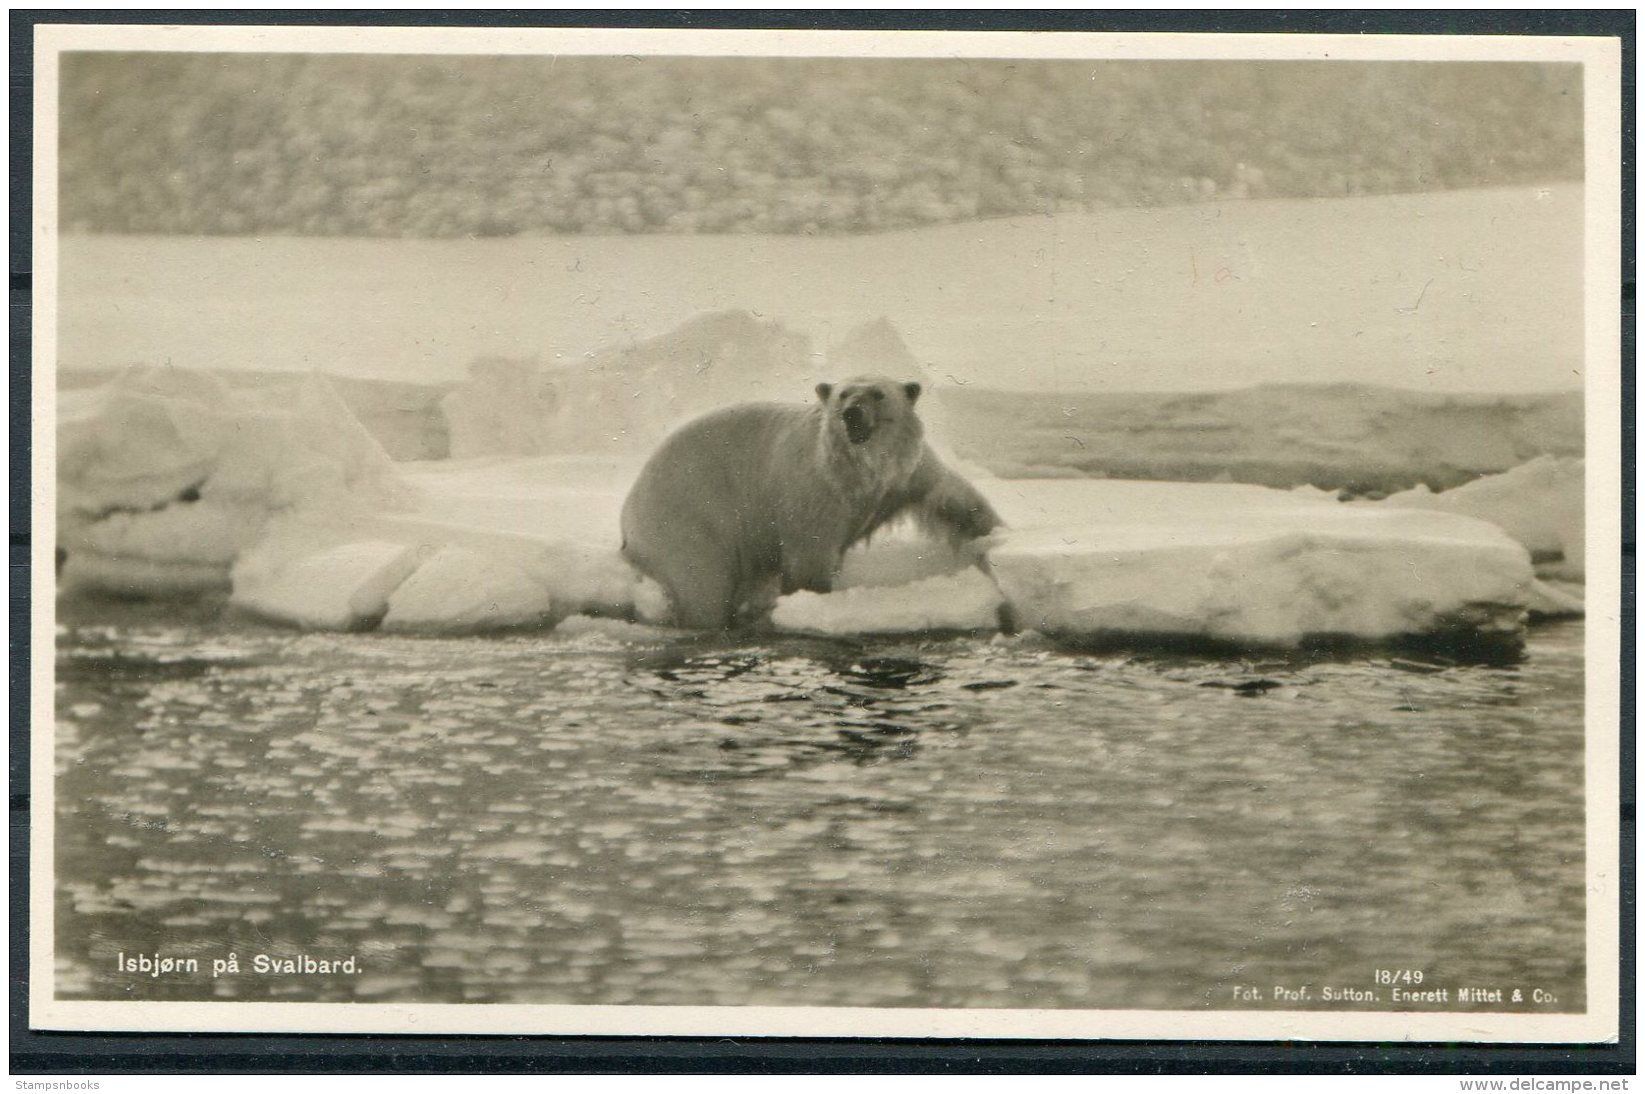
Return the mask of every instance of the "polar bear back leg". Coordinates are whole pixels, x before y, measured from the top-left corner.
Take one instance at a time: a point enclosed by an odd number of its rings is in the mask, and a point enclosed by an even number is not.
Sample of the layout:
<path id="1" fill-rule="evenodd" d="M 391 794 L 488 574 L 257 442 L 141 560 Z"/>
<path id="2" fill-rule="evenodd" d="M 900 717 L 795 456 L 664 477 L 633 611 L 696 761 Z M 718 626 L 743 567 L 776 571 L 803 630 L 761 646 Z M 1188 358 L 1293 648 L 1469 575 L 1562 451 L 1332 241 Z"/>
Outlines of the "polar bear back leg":
<path id="1" fill-rule="evenodd" d="M 661 582 L 670 592 L 675 625 L 689 629 L 722 630 L 731 627 L 737 605 L 738 592 L 735 574 L 718 559 L 702 559 L 692 560 L 676 557 L 655 568 Z"/>

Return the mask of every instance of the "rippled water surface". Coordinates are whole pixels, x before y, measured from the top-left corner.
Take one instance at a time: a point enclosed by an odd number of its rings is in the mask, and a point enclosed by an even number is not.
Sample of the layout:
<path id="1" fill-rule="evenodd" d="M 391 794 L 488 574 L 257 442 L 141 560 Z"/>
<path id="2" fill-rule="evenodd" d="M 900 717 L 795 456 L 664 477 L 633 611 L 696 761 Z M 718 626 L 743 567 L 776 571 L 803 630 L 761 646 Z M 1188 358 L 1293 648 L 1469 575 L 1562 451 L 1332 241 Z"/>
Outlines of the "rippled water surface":
<path id="1" fill-rule="evenodd" d="M 1459 664 L 1400 655 L 1270 658 L 1068 653 L 1029 639 L 954 638 L 860 642 L 777 639 L 752 644 L 633 636 L 593 623 L 552 635 L 441 640 L 291 633 L 195 614 L 105 605 L 62 609 L 57 668 L 57 992 L 65 998 L 1180 1008 L 1231 1006 L 1234 986 L 1294 984 L 1346 986 L 1373 990 L 1376 968 L 1423 969 L 1429 985 L 1540 988 L 1559 1002 L 1480 1008 L 1581 1010 L 1583 1002 L 1581 623 L 1539 627 L 1519 664 Z M 356 960 L 353 973 L 274 975 L 250 968 L 254 955 Z M 200 970 L 153 976 L 118 968 L 120 957 L 198 958 Z M 232 951 L 239 973 L 210 973 Z"/>

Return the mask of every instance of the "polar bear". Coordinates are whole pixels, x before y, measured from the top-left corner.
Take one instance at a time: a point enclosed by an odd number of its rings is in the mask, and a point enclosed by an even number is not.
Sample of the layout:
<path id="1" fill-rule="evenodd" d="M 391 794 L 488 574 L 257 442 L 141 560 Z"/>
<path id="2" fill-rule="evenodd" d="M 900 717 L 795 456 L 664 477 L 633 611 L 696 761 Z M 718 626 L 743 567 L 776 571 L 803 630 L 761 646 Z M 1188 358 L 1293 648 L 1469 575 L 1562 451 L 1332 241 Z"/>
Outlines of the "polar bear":
<path id="1" fill-rule="evenodd" d="M 663 586 L 670 598 L 673 624 L 694 629 L 722 629 L 764 617 L 779 596 L 799 590 L 830 592 L 845 552 L 891 519 L 905 514 L 958 545 L 988 534 L 1003 523 L 987 500 L 967 481 L 943 464 L 926 443 L 916 407 L 921 385 L 878 377 L 860 377 L 816 386 L 817 401 L 806 405 L 751 403 L 720 409 L 691 421 L 666 438 L 644 466 L 622 509 L 623 554 L 634 567 Z"/>

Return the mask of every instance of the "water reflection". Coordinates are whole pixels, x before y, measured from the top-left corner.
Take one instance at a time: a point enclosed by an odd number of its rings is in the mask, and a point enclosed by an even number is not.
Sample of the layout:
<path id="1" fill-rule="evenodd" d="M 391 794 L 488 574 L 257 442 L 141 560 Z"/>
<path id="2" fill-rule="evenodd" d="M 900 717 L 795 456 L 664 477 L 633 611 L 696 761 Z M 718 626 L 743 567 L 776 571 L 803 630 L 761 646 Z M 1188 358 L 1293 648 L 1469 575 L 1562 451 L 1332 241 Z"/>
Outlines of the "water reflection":
<path id="1" fill-rule="evenodd" d="M 1575 1008 L 1582 1000 L 1582 625 L 1539 628 L 1523 661 L 1501 666 L 1398 653 L 1290 657 L 1070 652 L 1028 639 L 859 642 L 773 639 L 749 645 L 656 639 L 641 646 L 591 636 L 445 640 L 297 634 L 205 619 L 166 620 L 118 611 L 65 620 L 58 656 L 58 992 L 76 998 L 388 999 L 425 1001 L 1105 1007 L 1226 1005 L 1230 985 L 1252 979 L 1359 983 L 1393 954 L 1442 976 L 1541 985 Z M 349 977 L 261 976 L 136 980 L 115 970 L 118 954 L 356 955 L 365 971 Z"/>
<path id="2" fill-rule="evenodd" d="M 755 649 L 649 652 L 634 657 L 629 681 L 678 713 L 688 725 L 705 709 L 713 711 L 718 751 L 738 755 L 714 757 L 690 775 L 695 778 L 769 777 L 812 763 L 844 759 L 860 766 L 914 756 L 925 732 L 957 732 L 964 723 L 940 686 L 946 677 L 940 667 L 915 658 L 867 654 L 855 643 L 807 643 Z"/>

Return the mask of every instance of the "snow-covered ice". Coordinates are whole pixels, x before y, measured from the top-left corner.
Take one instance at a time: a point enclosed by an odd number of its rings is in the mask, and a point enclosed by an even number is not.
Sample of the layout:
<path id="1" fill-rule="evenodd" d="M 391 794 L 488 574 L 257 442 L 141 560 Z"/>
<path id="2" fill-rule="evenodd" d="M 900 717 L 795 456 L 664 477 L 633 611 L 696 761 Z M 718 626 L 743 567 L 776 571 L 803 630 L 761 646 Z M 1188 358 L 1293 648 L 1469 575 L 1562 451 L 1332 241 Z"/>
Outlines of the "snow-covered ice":
<path id="1" fill-rule="evenodd" d="M 1555 577 L 1580 580 L 1585 575 L 1585 499 L 1584 460 L 1545 455 L 1500 474 L 1488 476 L 1437 494 L 1422 486 L 1386 498 L 1382 505 L 1445 511 L 1471 516 L 1496 524 L 1525 546 L 1539 563 L 1548 561 L 1546 572 Z"/>
<path id="2" fill-rule="evenodd" d="M 725 403 L 766 398 L 805 398 L 816 381 L 808 337 L 742 310 L 703 313 L 655 337 L 616 346 L 583 358 L 551 362 L 484 358 L 471 364 L 468 376 L 441 400 L 452 457 L 588 452 L 648 452 L 674 425 Z"/>
<path id="3" fill-rule="evenodd" d="M 1455 632 L 1488 637 L 1518 634 L 1535 579 L 1525 550 L 1491 524 L 1450 514 L 1351 507 L 1288 493 L 1247 486 L 1114 482 L 1084 484 L 1060 482 L 1017 491 L 1018 512 L 1033 511 L 989 551 L 990 565 L 1022 626 L 1072 640 L 1147 635 L 1291 646 L 1312 635 L 1377 640 Z"/>
<path id="4" fill-rule="evenodd" d="M 985 481 L 982 486 L 1011 525 L 989 552 L 989 564 L 1021 625 L 1069 638 L 1106 634 L 1203 637 L 1286 646 L 1314 634 L 1377 640 L 1447 631 L 1516 634 L 1538 589 L 1525 549 L 1490 524 L 1453 514 L 1352 506 L 1253 486 L 1076 480 Z M 623 491 L 598 489 L 599 482 L 627 482 L 616 465 L 516 459 L 480 467 L 428 464 L 410 473 L 424 495 L 470 537 L 510 534 L 551 546 L 581 536 L 586 564 L 606 582 L 612 615 L 633 604 L 638 582 L 617 556 L 613 519 Z M 895 530 L 848 555 L 834 594 L 797 593 L 779 600 L 772 622 L 781 629 L 830 634 L 990 629 L 995 626 L 1001 594 L 967 559 L 944 547 Z"/>
<path id="5" fill-rule="evenodd" d="M 107 387 L 66 399 L 60 423 L 59 504 L 65 587 L 160 594 L 232 582 L 232 602 L 260 615 L 302 627 L 446 633 L 556 624 L 576 614 L 657 622 L 665 617 L 663 592 L 620 558 L 617 515 L 639 455 L 499 457 L 393 465 L 320 378 L 301 378 L 282 390 L 228 390 L 208 376 L 159 369 L 127 374 Z M 1313 635 L 1379 640 L 1452 632 L 1488 636 L 1517 635 L 1527 612 L 1580 610 L 1580 592 L 1536 582 L 1529 553 L 1573 552 L 1580 573 L 1580 509 L 1558 508 L 1581 476 L 1571 461 L 1539 461 L 1515 472 L 1440 495 L 1345 506 L 1318 492 L 1284 492 L 1252 486 L 1099 480 L 978 480 L 1009 526 L 987 544 L 985 561 L 893 528 L 847 556 L 834 593 L 785 596 L 772 616 L 779 629 L 831 634 L 993 629 L 1004 600 L 1021 626 L 1062 638 L 1195 637 L 1285 647 Z M 1494 514 L 1504 528 L 1446 508 Z"/>
<path id="6" fill-rule="evenodd" d="M 307 628 L 334 630 L 369 629 L 384 617 L 391 595 L 419 568 L 418 549 L 406 544 L 373 539 L 316 547 L 294 547 L 278 535 L 251 549 L 234 567 L 234 603 L 263 616 Z"/>
<path id="7" fill-rule="evenodd" d="M 978 569 L 967 569 L 957 573 L 920 578 L 897 586 L 849 586 L 828 594 L 800 592 L 781 598 L 772 613 L 772 622 L 781 629 L 834 635 L 913 633 L 931 631 L 975 631 L 996 629 L 1003 599 L 995 583 Z"/>
<path id="8" fill-rule="evenodd" d="M 570 456 L 442 461 L 404 465 L 404 474 L 414 485 L 422 503 L 414 513 L 384 515 L 369 526 L 373 534 L 419 545 L 426 555 L 447 544 L 481 554 L 543 588 L 553 600 L 555 618 L 584 613 L 626 617 L 647 603 L 645 586 L 619 553 L 618 517 L 623 494 L 639 467 L 638 459 Z"/>
<path id="9" fill-rule="evenodd" d="M 154 594 L 225 585 L 233 560 L 261 538 L 269 520 L 278 514 L 303 511 L 337 512 L 407 503 L 409 495 L 392 462 L 322 377 L 308 374 L 268 388 L 237 389 L 208 374 L 172 368 L 133 368 L 102 387 L 60 394 L 57 427 L 57 497 L 58 545 L 66 554 L 63 584 L 126 595 Z"/>
<path id="10" fill-rule="evenodd" d="M 551 430 L 557 408 L 555 386 L 539 365 L 532 361 L 491 358 L 481 358 L 470 364 L 467 378 L 440 399 L 440 411 L 446 422 L 450 457 L 457 459 L 506 453 L 529 455 L 551 450 Z"/>
<path id="11" fill-rule="evenodd" d="M 465 377 L 440 399 L 451 458 L 550 454 L 648 452 L 670 429 L 699 414 L 733 402 L 756 400 L 794 401 L 808 399 L 818 380 L 864 374 L 886 375 L 931 385 L 934 379 L 884 317 L 846 329 L 818 355 L 809 336 L 742 310 L 704 313 L 655 336 L 578 359 L 553 361 L 484 357 L 471 362 Z M 941 400 L 931 399 L 922 408 L 929 436 L 943 437 Z"/>
<path id="12" fill-rule="evenodd" d="M 555 604 L 547 588 L 507 561 L 470 548 L 447 546 L 435 550 L 389 596 L 381 629 L 392 632 L 446 632 L 479 631 L 539 623 L 551 618 Z"/>
<path id="13" fill-rule="evenodd" d="M 379 624 L 388 632 L 437 634 L 468 633 L 524 626 L 550 626 L 576 612 L 621 617 L 635 614 L 641 581 L 612 543 L 596 545 L 557 537 L 552 526 L 536 536 L 500 528 L 516 510 L 512 504 L 488 520 L 468 510 L 468 523 L 452 523 L 433 500 L 417 514 L 358 514 L 345 519 L 283 520 L 272 523 L 268 536 L 243 554 L 233 568 L 231 602 L 265 618 L 302 627 L 341 630 L 369 629 Z"/>

